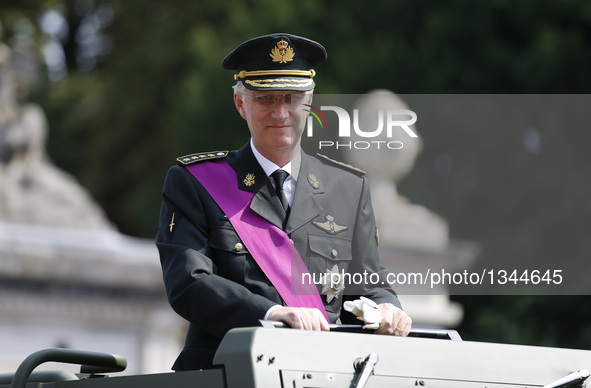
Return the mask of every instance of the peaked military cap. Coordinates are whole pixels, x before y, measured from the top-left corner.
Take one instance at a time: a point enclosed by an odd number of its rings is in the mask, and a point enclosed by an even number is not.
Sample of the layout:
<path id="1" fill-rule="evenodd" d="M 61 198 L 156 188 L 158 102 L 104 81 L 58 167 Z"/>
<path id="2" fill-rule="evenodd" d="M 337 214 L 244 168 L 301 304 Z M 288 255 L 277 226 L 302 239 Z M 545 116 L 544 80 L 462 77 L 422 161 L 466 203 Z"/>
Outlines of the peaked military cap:
<path id="1" fill-rule="evenodd" d="M 242 43 L 222 60 L 222 68 L 230 70 L 236 70 L 235 80 L 240 80 L 246 88 L 253 90 L 300 90 L 305 91 L 313 89 L 315 85 L 313 78 L 315 74 L 313 67 L 318 66 L 326 60 L 327 56 L 325 48 L 320 44 L 312 40 L 299 36 L 283 33 L 275 33 L 254 38 Z"/>

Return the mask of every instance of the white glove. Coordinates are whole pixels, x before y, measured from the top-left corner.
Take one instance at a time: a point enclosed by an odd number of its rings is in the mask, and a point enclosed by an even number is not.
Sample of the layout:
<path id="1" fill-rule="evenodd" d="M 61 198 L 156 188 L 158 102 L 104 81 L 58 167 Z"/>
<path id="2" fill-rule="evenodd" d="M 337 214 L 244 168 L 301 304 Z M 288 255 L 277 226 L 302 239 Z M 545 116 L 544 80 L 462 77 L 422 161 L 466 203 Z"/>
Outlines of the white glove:
<path id="1" fill-rule="evenodd" d="M 354 301 L 346 301 L 344 304 L 344 309 L 354 314 L 359 320 L 364 321 L 365 325 L 364 324 L 363 329 L 378 329 L 382 320 L 382 312 L 378 305 L 373 301 L 369 299 L 364 297 L 359 297 L 361 298 Z"/>

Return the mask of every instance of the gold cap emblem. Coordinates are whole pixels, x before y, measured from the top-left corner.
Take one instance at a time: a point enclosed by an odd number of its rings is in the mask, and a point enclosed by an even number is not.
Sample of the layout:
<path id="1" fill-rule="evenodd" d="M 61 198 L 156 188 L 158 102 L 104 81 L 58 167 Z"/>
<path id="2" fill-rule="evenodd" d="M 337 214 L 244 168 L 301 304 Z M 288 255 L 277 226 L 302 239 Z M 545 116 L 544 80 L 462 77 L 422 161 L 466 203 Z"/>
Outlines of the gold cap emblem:
<path id="1" fill-rule="evenodd" d="M 273 62 L 284 63 L 290 62 L 294 60 L 295 55 L 294 51 L 284 39 L 281 39 L 271 51 L 269 54 Z"/>

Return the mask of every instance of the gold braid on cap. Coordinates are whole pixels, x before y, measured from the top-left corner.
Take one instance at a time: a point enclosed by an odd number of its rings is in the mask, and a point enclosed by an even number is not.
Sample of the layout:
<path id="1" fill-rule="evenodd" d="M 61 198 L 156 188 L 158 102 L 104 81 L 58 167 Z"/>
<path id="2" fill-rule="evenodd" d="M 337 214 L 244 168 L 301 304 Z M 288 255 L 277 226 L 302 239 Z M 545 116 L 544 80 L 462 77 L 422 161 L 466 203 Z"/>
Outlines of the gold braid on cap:
<path id="1" fill-rule="evenodd" d="M 270 70 L 248 71 L 243 70 L 234 75 L 234 80 L 237 80 L 248 77 L 267 76 L 277 75 L 284 76 L 295 76 L 314 77 L 316 73 L 312 68 L 308 71 L 298 70 Z"/>

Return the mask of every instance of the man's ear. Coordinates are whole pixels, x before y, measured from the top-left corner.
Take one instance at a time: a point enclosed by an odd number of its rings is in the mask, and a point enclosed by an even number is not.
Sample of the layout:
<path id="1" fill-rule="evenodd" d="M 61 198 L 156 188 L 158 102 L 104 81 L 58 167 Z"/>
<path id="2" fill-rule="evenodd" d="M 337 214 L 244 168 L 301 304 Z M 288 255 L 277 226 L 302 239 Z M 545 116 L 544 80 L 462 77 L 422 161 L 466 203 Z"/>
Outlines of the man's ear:
<path id="1" fill-rule="evenodd" d="M 242 94 L 238 93 L 234 93 L 233 98 L 234 98 L 234 102 L 237 110 L 243 119 L 246 119 L 244 108 L 244 97 Z"/>
<path id="2" fill-rule="evenodd" d="M 312 105 L 313 97 L 313 91 L 314 93 L 313 89 L 308 95 L 310 97 L 308 97 L 309 99 L 308 104 L 311 105 Z"/>

